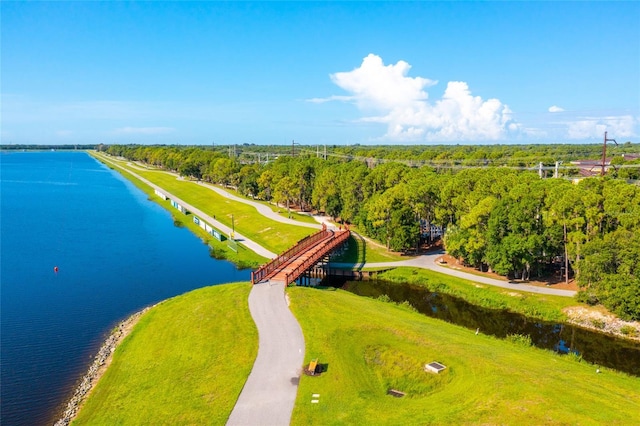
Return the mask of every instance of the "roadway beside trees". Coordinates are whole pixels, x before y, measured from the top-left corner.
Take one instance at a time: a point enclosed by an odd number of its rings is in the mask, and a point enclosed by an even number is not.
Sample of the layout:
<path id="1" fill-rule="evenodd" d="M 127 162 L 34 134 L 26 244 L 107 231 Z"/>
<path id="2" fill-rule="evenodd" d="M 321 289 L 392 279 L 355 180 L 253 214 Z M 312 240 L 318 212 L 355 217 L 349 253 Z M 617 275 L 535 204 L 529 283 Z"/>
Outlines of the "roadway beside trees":
<path id="1" fill-rule="evenodd" d="M 323 212 L 339 220 L 356 225 L 362 233 L 381 242 L 394 252 L 417 249 L 421 241 L 420 219 L 446 229 L 444 243 L 449 254 L 483 271 L 490 270 L 513 279 L 527 279 L 558 274 L 576 279 L 581 289 L 579 298 L 590 303 L 601 303 L 625 319 L 640 320 L 640 187 L 618 178 L 619 172 L 614 170 L 606 177 L 592 177 L 574 181 L 564 179 L 540 178 L 538 173 L 503 167 L 451 168 L 414 167 L 400 162 L 386 162 L 376 165 L 358 160 L 331 157 L 325 160 L 315 155 L 264 157 L 252 162 L 204 147 L 150 146 L 114 145 L 107 149 L 108 153 L 180 173 L 186 177 L 232 187 L 245 196 L 274 202 L 289 208 Z M 477 155 L 477 151 L 469 150 L 469 159 Z"/>

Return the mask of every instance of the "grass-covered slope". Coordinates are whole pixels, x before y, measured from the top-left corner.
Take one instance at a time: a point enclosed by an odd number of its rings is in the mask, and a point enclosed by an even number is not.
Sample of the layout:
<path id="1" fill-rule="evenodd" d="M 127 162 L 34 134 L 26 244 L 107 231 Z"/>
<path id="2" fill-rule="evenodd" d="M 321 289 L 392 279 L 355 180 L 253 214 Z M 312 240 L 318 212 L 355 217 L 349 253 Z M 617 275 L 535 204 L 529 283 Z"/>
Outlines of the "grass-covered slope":
<path id="1" fill-rule="evenodd" d="M 398 283 L 409 283 L 419 285 L 427 288 L 431 291 L 446 294 L 463 299 L 475 305 L 493 309 L 503 309 L 548 321 L 566 321 L 566 316 L 562 311 L 567 307 L 581 305 L 574 299 L 569 297 L 548 295 L 514 290 L 471 282 L 460 278 L 425 269 L 405 267 L 401 267 L 381 273 L 377 279 Z"/>
<path id="2" fill-rule="evenodd" d="M 248 296 L 251 286 L 246 283 L 203 288 L 168 300 L 155 307 L 142 317 L 131 333 L 116 350 L 112 363 L 91 394 L 73 425 L 189 424 L 198 425 L 225 423 L 250 372 L 257 354 L 258 338 L 256 329 L 248 309 Z"/>
<path id="3" fill-rule="evenodd" d="M 302 376 L 291 425 L 478 424 L 640 424 L 640 379 L 607 369 L 596 374 L 596 367 L 569 357 L 498 339 L 421 315 L 401 306 L 356 296 L 341 290 L 294 287 L 287 290 L 293 312 L 301 324 L 305 338 L 306 362 L 316 357 L 328 370 L 317 377 Z M 249 284 L 231 284 L 200 289 L 166 301 L 150 310 L 116 351 L 113 362 L 88 399 L 74 424 L 108 425 L 119 424 L 193 424 L 224 425 L 251 370 L 257 351 L 258 336 L 248 309 Z M 438 361 L 449 367 L 438 375 L 424 372 L 424 363 Z M 391 387 L 407 394 L 401 399 L 386 394 Z"/>
<path id="4" fill-rule="evenodd" d="M 292 421 L 294 425 L 320 424 L 324 425 L 369 424 L 640 424 L 640 379 L 608 370 L 596 374 L 596 367 L 572 358 L 498 339 L 420 315 L 400 306 L 360 297 L 342 291 L 293 288 L 289 292 L 292 302 L 291 307 L 302 326 L 306 343 L 306 361 L 318 357 L 321 364 L 327 364 L 327 370 L 320 377 L 302 377 Z M 424 372 L 424 363 L 438 361 L 449 367 L 438 375 Z M 386 394 L 389 387 L 406 393 L 405 398 L 395 398 Z M 319 403 L 311 403 L 313 394 L 320 394 Z"/>

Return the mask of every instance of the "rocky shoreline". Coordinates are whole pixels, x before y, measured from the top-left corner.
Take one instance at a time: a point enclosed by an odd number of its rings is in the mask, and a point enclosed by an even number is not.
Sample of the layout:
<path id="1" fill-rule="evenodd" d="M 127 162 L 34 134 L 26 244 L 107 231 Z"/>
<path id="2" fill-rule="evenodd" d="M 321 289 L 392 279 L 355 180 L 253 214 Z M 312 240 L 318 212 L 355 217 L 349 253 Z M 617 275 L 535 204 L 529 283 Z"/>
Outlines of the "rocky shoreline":
<path id="1" fill-rule="evenodd" d="M 100 348 L 93 362 L 77 387 L 73 395 L 67 404 L 62 416 L 55 424 L 55 426 L 68 426 L 74 419 L 85 400 L 110 363 L 112 358 L 113 353 L 117 347 L 129 333 L 142 315 L 152 308 L 148 307 L 135 313 L 120 323 L 116 326 Z"/>
<path id="2" fill-rule="evenodd" d="M 570 307 L 563 310 L 568 317 L 567 322 L 571 324 L 599 332 L 609 334 L 619 338 L 640 342 L 640 321 L 625 321 L 612 314 L 601 312 L 595 309 L 589 309 L 582 307 Z"/>

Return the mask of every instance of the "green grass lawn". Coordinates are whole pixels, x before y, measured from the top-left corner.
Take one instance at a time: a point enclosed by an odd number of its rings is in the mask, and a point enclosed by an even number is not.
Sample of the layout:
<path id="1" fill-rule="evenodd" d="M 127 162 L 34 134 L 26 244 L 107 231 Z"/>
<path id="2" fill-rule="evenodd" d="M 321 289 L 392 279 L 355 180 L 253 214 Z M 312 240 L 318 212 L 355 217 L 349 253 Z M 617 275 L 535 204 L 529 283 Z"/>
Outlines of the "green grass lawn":
<path id="1" fill-rule="evenodd" d="M 153 308 L 142 317 L 131 333 L 115 351 L 113 361 L 79 413 L 74 425 L 129 425 L 134 424 L 163 425 L 174 424 L 187 425 L 224 424 L 230 414 L 255 360 L 258 344 L 258 334 L 248 309 L 248 297 L 251 287 L 249 283 L 220 285 L 201 289 L 168 300 Z"/>
<path id="2" fill-rule="evenodd" d="M 352 234 L 348 241 L 348 246 L 342 255 L 332 258 L 332 262 L 349 263 L 356 265 L 368 262 L 389 262 L 394 261 L 407 260 L 408 258 L 392 252 L 389 252 L 385 247 L 373 244 L 370 243 Z"/>
<path id="3" fill-rule="evenodd" d="M 415 284 L 427 287 L 430 291 L 445 293 L 465 300 L 472 304 L 493 309 L 503 309 L 548 321 L 566 321 L 566 316 L 562 311 L 565 307 L 582 305 L 574 299 L 569 297 L 548 295 L 518 291 L 476 283 L 440 273 L 420 268 L 400 267 L 379 274 L 378 279 L 394 282 Z"/>
<path id="4" fill-rule="evenodd" d="M 291 425 L 490 424 L 640 424 L 640 379 L 607 369 L 598 374 L 594 366 L 570 357 L 495 338 L 421 315 L 399 305 L 356 296 L 342 290 L 293 287 L 288 289 L 292 310 L 300 322 L 305 338 L 306 362 L 317 357 L 327 370 L 318 377 L 301 377 Z M 250 371 L 257 352 L 258 335 L 248 310 L 249 283 L 239 283 L 204 288 L 167 300 L 147 312 L 115 352 L 113 361 L 80 411 L 74 425 L 153 424 L 225 424 Z M 424 372 L 424 363 L 439 361 L 448 367 L 440 375 Z M 405 392 L 405 398 L 395 398 L 386 394 L 390 388 Z M 312 394 L 319 394 L 319 404 L 311 404 Z"/>
<path id="5" fill-rule="evenodd" d="M 573 358 L 491 337 L 417 314 L 404 307 L 356 296 L 340 290 L 324 290 L 297 287 L 288 289 L 292 302 L 291 307 L 302 326 L 306 343 L 306 362 L 316 357 L 328 370 L 319 377 L 302 376 L 291 425 L 317 425 L 466 424 L 640 424 L 640 379 L 609 370 L 597 374 L 595 367 Z M 438 375 L 423 371 L 424 363 L 438 361 L 449 367 Z M 391 388 L 406 392 L 406 397 L 396 398 L 385 394 Z M 319 403 L 311 404 L 312 394 L 319 394 Z"/>

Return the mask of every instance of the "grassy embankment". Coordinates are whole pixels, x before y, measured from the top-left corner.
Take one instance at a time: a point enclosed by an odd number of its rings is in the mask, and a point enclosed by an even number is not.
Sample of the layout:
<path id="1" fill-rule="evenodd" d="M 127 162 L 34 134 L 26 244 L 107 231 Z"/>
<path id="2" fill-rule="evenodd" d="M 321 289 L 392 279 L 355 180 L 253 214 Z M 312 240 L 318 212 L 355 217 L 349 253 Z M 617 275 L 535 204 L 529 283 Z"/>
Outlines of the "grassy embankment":
<path id="1" fill-rule="evenodd" d="M 352 235 L 349 240 L 346 248 L 342 254 L 332 259 L 332 261 L 336 262 L 352 264 L 360 269 L 367 270 L 376 268 L 360 268 L 361 265 L 367 262 L 386 262 L 406 260 L 409 258 L 396 253 L 388 251 L 384 245 L 372 243 L 367 241 L 363 238 Z M 357 227 L 353 226 L 351 228 L 354 232 L 358 232 Z"/>
<path id="2" fill-rule="evenodd" d="M 418 268 L 403 267 L 379 273 L 378 279 L 394 282 L 414 284 L 425 287 L 432 291 L 446 294 L 463 299 L 472 304 L 492 309 L 507 310 L 531 317 L 548 321 L 563 321 L 567 318 L 562 309 L 572 306 L 586 306 L 569 297 L 547 295 L 501 288 L 472 282 L 455 277 L 432 271 Z"/>
<path id="3" fill-rule="evenodd" d="M 340 290 L 323 290 L 296 287 L 288 289 L 292 309 L 302 326 L 307 348 L 306 361 L 317 357 L 328 369 L 319 377 L 302 376 L 291 425 L 400 424 L 636 424 L 640 422 L 640 379 L 605 369 L 598 375 L 593 366 L 569 357 L 480 334 L 415 313 L 401 306 L 356 296 Z M 249 373 L 257 350 L 257 334 L 248 312 L 247 299 L 250 285 L 234 284 L 200 289 L 166 301 L 148 312 L 116 351 L 113 362 L 83 407 L 75 424 L 224 424 Z M 436 360 L 449 367 L 439 375 L 423 372 L 424 364 Z M 405 392 L 405 398 L 395 398 L 386 394 L 389 387 Z M 311 404 L 312 394 L 320 394 L 319 404 Z"/>
<path id="4" fill-rule="evenodd" d="M 116 350 L 111 364 L 80 411 L 74 424 L 105 424 L 224 424 L 227 419 L 250 372 L 257 354 L 258 340 L 257 330 L 249 312 L 247 301 L 251 286 L 247 283 L 207 287 L 167 300 L 153 308 L 142 317 L 131 333 Z"/>
<path id="5" fill-rule="evenodd" d="M 325 425 L 364 424 L 640 424 L 640 379 L 610 370 L 597 374 L 595 367 L 573 358 L 491 337 L 414 313 L 404 307 L 352 295 L 342 291 L 318 290 L 297 287 L 289 289 L 292 302 L 291 307 L 302 326 L 306 343 L 306 361 L 319 357 L 319 363 L 327 365 L 328 371 L 320 376 L 302 378 L 291 424 L 321 424 Z M 438 375 L 424 372 L 424 363 L 438 361 L 449 367 Z M 385 394 L 391 388 L 406 392 L 405 398 L 396 398 Z M 311 404 L 312 394 L 320 394 L 319 403 Z"/>
<path id="6" fill-rule="evenodd" d="M 149 186 L 120 168 L 122 167 L 154 183 L 188 203 L 192 204 L 231 228 L 233 214 L 233 223 L 237 231 L 266 248 L 276 253 L 280 253 L 314 231 L 306 227 L 298 227 L 271 220 L 262 215 L 252 206 L 228 199 L 207 188 L 190 181 L 177 179 L 175 174 L 155 169 L 144 169 L 131 167 L 127 162 L 99 153 L 91 152 L 94 157 L 112 167 L 147 193 L 150 199 L 171 210 L 174 217 L 213 247 L 217 255 L 243 265 L 256 266 L 266 260 L 259 256 L 246 253 L 235 254 L 227 248 L 226 243 L 220 243 L 193 223 L 190 216 L 184 216 L 169 206 L 168 202 L 157 197 Z M 388 253 L 384 247 L 368 244 L 364 247 L 352 237 L 349 247 L 353 247 L 357 262 L 373 262 L 405 259 L 394 254 Z M 305 215 L 296 214 L 291 217 L 300 221 L 312 223 L 313 219 Z M 119 167 L 113 167 L 110 163 L 116 163 Z M 355 258 L 351 254 L 348 261 Z M 269 204 L 272 209 L 277 208 Z"/>

